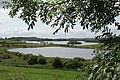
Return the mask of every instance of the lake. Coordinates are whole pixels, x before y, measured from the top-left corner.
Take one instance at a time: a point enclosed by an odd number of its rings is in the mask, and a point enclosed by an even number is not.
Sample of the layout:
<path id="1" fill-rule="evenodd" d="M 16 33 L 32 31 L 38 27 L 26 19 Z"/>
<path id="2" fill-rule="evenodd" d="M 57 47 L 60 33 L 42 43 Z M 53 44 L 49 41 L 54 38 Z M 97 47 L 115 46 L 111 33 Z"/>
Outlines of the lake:
<path id="1" fill-rule="evenodd" d="M 88 45 L 99 44 L 95 42 L 89 42 L 81 41 L 77 41 L 83 43 L 81 44 L 74 44 L 74 46 L 79 46 Z M 59 44 L 66 44 L 70 41 L 45 41 L 43 42 L 50 44 L 48 43 Z M 40 44 L 40 42 L 34 41 L 26 41 L 26 43 L 36 43 Z"/>
<path id="2" fill-rule="evenodd" d="M 91 55 L 94 49 L 87 49 L 73 48 L 59 47 L 41 47 L 39 48 L 17 48 L 8 50 L 8 51 L 13 52 L 19 52 L 25 54 L 29 54 L 30 53 L 35 55 L 39 55 L 39 54 L 44 56 L 47 57 L 57 57 L 66 58 L 70 58 L 79 57 L 87 59 L 92 59 L 93 57 L 93 55 Z"/>

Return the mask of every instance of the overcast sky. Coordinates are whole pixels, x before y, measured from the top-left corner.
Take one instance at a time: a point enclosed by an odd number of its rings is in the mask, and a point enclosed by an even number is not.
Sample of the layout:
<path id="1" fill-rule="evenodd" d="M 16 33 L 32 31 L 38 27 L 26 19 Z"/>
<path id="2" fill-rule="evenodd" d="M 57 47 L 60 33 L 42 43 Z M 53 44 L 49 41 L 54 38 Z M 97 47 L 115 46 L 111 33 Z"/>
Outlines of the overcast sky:
<path id="1" fill-rule="evenodd" d="M 5 10 L 2 8 L 3 4 L 2 3 L 1 4 L 2 0 L 0 0 L 0 37 L 36 37 L 51 38 L 87 38 L 85 37 L 89 38 L 87 37 L 91 38 L 89 37 L 95 37 L 95 33 L 91 33 L 91 31 L 89 30 L 83 30 L 81 26 L 80 27 L 78 23 L 73 30 L 71 29 L 70 28 L 69 33 L 64 33 L 64 30 L 60 30 L 57 34 L 53 35 L 53 31 L 54 32 L 56 28 L 54 28 L 50 27 L 50 25 L 48 26 L 39 21 L 37 23 L 33 30 L 29 30 L 28 32 L 28 25 L 27 25 L 21 20 L 16 17 L 17 18 L 10 18 L 8 15 L 9 10 Z M 113 31 L 117 33 L 119 33 L 114 27 Z"/>

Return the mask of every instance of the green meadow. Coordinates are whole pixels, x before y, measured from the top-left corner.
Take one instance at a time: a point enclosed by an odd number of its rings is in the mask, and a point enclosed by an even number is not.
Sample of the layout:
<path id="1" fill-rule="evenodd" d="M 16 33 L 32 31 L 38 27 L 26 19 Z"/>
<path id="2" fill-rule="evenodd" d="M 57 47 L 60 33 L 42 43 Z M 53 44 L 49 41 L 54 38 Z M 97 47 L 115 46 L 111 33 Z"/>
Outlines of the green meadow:
<path id="1" fill-rule="evenodd" d="M 85 72 L 72 71 L 62 70 L 48 69 L 43 69 L 29 68 L 18 67 L 6 66 L 0 66 L 0 80 L 76 80 L 77 75 L 81 76 L 85 74 Z M 85 77 L 84 78 L 85 80 Z"/>

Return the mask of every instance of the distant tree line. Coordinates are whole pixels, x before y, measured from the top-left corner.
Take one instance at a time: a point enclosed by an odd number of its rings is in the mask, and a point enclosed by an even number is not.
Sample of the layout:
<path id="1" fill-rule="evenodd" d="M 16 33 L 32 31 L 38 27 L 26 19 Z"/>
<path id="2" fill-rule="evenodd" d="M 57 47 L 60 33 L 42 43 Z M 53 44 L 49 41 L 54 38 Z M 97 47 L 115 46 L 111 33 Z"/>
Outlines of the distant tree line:
<path id="1" fill-rule="evenodd" d="M 54 39 L 48 38 L 44 38 L 30 37 L 12 37 L 10 38 L 6 38 L 9 40 L 22 41 L 72 41 L 70 40 L 75 41 L 80 41 L 93 42 L 97 42 L 97 39 L 93 38 L 62 38 Z"/>

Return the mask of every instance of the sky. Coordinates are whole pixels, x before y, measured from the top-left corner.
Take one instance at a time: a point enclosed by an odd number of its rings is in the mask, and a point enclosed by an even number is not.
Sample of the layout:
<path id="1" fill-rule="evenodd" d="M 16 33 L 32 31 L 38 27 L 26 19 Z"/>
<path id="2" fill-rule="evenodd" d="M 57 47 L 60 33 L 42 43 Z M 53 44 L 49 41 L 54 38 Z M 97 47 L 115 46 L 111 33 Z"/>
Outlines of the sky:
<path id="1" fill-rule="evenodd" d="M 4 37 L 2 38 L 7 37 L 32 37 L 47 38 L 94 38 L 96 36 L 94 32 L 92 34 L 91 31 L 86 29 L 87 30 L 83 30 L 83 28 L 78 24 L 73 28 L 75 29 L 69 29 L 69 33 L 65 33 L 63 29 L 62 29 L 57 33 L 54 35 L 53 36 L 53 32 L 57 29 L 55 28 L 50 27 L 50 25 L 46 25 L 44 24 L 40 21 L 37 22 L 36 25 L 32 31 L 32 29 L 28 31 L 28 25 L 23 22 L 25 21 L 20 20 L 17 16 L 14 18 L 10 18 L 10 16 L 8 16 L 9 10 L 5 10 L 2 8 L 3 4 L 1 2 L 5 0 L 0 0 L 0 37 Z M 120 33 L 115 29 L 117 28 L 112 28 L 113 30 L 113 32 Z"/>

